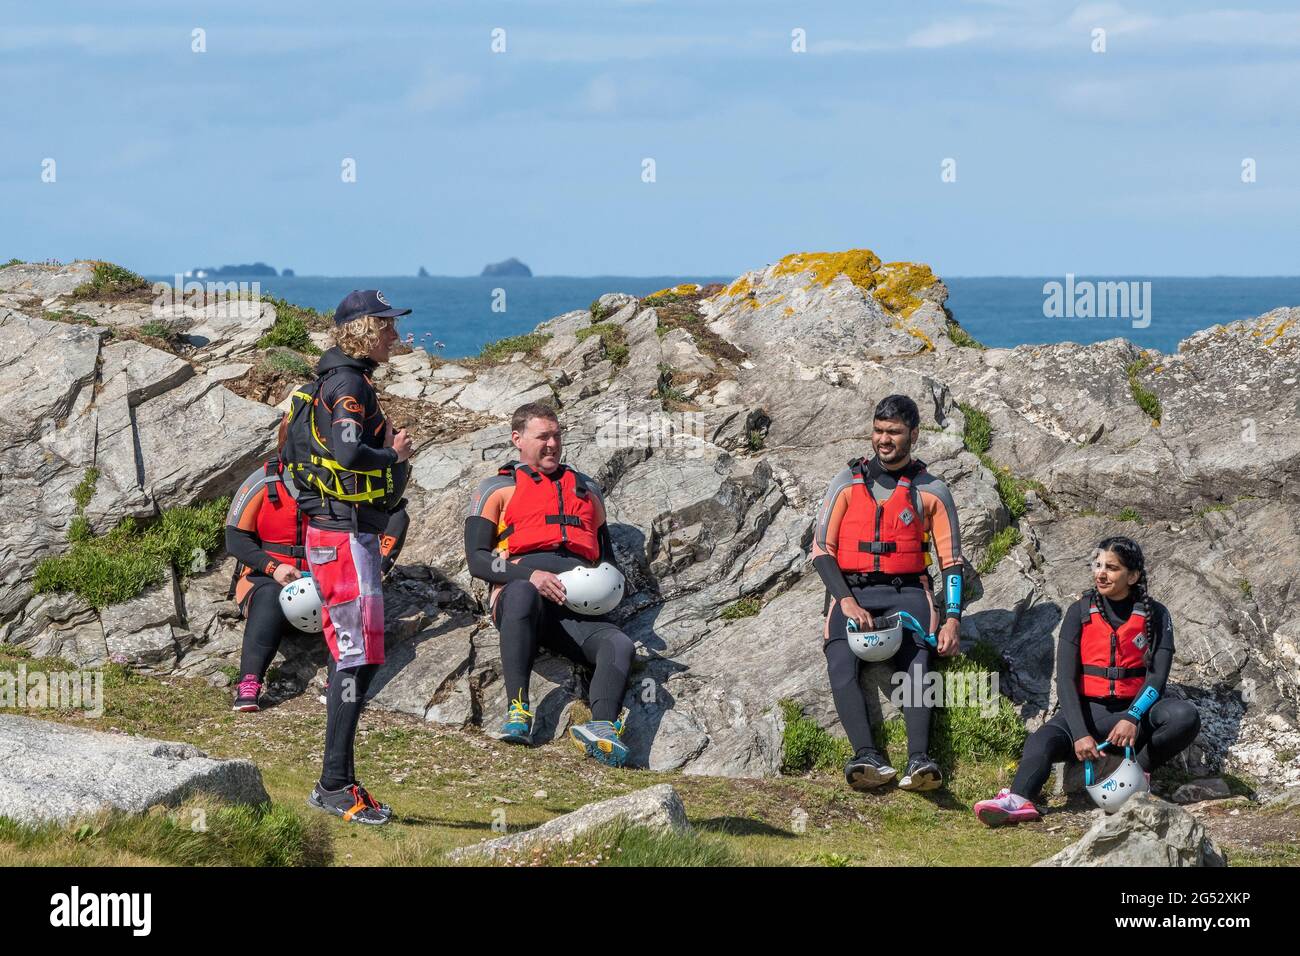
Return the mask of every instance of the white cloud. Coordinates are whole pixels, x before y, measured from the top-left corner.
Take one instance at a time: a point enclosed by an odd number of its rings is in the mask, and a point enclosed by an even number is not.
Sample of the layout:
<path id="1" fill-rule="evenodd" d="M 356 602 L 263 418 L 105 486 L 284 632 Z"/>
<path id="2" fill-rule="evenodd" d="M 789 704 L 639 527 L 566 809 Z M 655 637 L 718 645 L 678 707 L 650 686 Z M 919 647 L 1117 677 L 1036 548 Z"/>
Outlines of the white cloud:
<path id="1" fill-rule="evenodd" d="M 480 83 L 479 79 L 473 75 L 461 73 L 441 74 L 431 67 L 426 67 L 420 79 L 406 95 L 406 104 L 412 110 L 418 112 L 429 112 L 460 105 L 468 99 L 478 90 Z"/>
<path id="2" fill-rule="evenodd" d="M 911 34 L 906 41 L 906 46 L 928 49 L 932 49 L 958 45 L 980 38 L 992 35 L 994 31 L 990 27 L 980 25 L 969 19 L 936 22 Z"/>

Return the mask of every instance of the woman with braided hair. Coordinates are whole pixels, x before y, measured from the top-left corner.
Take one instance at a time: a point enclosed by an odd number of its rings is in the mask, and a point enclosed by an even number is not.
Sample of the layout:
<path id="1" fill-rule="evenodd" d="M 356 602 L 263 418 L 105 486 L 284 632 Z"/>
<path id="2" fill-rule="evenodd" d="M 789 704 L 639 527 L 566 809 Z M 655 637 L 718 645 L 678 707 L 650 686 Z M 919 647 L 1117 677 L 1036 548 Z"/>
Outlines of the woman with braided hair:
<path id="1" fill-rule="evenodd" d="M 1048 778 L 1053 763 L 1072 758 L 1081 761 L 1099 759 L 1098 741 L 1104 740 L 1120 752 L 1131 746 L 1147 777 L 1194 741 L 1200 727 L 1199 713 L 1189 701 L 1163 697 L 1174 653 L 1173 627 L 1167 609 L 1148 595 L 1145 559 L 1140 546 L 1128 537 L 1109 537 L 1100 542 L 1092 561 L 1093 587 L 1066 611 L 1058 641 L 1056 674 L 1059 713 L 1028 738 L 1012 787 L 1001 790 L 997 797 L 974 804 L 977 818 L 990 827 L 1040 819 L 1033 802 Z"/>

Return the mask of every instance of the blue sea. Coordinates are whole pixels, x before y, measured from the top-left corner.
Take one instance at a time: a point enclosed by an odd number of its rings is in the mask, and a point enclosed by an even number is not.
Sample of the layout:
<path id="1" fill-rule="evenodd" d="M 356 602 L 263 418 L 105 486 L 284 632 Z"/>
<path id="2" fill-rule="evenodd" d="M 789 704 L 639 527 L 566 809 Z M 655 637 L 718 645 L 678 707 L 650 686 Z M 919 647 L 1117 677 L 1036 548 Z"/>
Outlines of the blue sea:
<path id="1" fill-rule="evenodd" d="M 1065 276 L 1044 278 L 1010 277 L 948 278 L 949 308 L 968 333 L 991 347 L 1063 342 L 1088 343 L 1121 336 L 1143 347 L 1172 353 L 1181 339 L 1209 326 L 1250 318 L 1280 306 L 1300 306 L 1300 277 L 1220 278 L 1139 277 L 1109 278 L 1105 281 L 1149 283 L 1149 299 L 1142 293 L 1144 316 L 1123 318 L 1069 317 L 1073 309 L 1054 319 L 1044 315 L 1045 283 L 1065 283 Z M 640 296 L 685 282 L 730 282 L 734 276 L 586 277 L 546 276 L 523 278 L 441 277 L 301 277 L 260 279 L 262 292 L 330 313 L 351 289 L 379 288 L 393 305 L 414 310 L 400 322 L 402 334 L 413 333 L 416 343 L 449 359 L 474 355 L 489 341 L 531 331 L 538 323 L 568 311 L 585 308 L 604 292 L 625 292 Z M 503 290 L 505 311 L 492 310 L 497 289 Z M 1088 276 L 1075 277 L 1076 298 Z"/>

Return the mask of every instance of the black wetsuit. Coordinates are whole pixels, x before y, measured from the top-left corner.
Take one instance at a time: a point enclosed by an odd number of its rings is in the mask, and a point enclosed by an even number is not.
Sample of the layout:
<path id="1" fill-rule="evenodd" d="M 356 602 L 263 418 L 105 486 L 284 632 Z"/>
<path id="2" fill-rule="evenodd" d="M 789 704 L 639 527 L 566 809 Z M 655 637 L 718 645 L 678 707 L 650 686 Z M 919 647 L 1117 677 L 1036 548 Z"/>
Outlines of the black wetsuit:
<path id="1" fill-rule="evenodd" d="M 1028 738 L 1010 791 L 1028 800 L 1036 800 L 1055 763 L 1075 759 L 1074 742 L 1089 735 L 1100 745 L 1119 722 L 1127 718 L 1130 706 L 1141 694 L 1123 698 L 1082 697 L 1080 690 L 1082 628 L 1088 617 L 1089 605 L 1086 596 L 1070 606 L 1062 623 L 1057 652 L 1057 689 L 1060 708 L 1056 715 Z M 1153 771 L 1184 750 L 1195 739 L 1200 728 L 1199 713 L 1189 701 L 1163 697 L 1174 654 L 1174 635 L 1169 612 L 1160 602 L 1150 601 L 1150 630 L 1154 640 L 1143 691 L 1150 687 L 1160 696 L 1137 722 L 1136 759 L 1147 772 Z M 1132 593 L 1123 601 L 1111 601 L 1099 595 L 1098 607 L 1112 626 L 1119 628 L 1132 614 L 1136 595 Z"/>
<path id="2" fill-rule="evenodd" d="M 465 523 L 465 548 L 470 575 L 490 583 L 503 585 L 493 605 L 492 619 L 500 634 L 503 677 L 509 699 L 518 699 L 528 709 L 530 677 L 539 649 L 545 648 L 593 671 L 589 691 L 592 719 L 613 721 L 618 718 L 636 645 L 617 625 L 603 618 L 580 615 L 540 595 L 527 577 L 537 569 L 559 573 L 573 567 L 581 559 L 561 551 L 532 553 L 519 556 L 518 563 L 499 560 L 494 553 L 495 525 L 485 517 L 470 515 Z M 600 561 L 616 564 L 606 524 L 599 527 Z"/>

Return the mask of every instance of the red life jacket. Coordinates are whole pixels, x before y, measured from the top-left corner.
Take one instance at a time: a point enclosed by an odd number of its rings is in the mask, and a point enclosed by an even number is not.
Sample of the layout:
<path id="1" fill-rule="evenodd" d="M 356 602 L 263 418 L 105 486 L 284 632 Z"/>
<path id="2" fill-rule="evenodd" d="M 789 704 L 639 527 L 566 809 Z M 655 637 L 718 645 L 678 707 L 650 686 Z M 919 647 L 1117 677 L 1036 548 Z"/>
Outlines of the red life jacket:
<path id="1" fill-rule="evenodd" d="M 562 465 L 553 479 L 525 465 L 512 462 L 498 470 L 503 475 L 514 474 L 515 490 L 505 510 L 504 525 L 498 532 L 497 543 L 505 543 L 509 554 L 516 555 L 539 551 L 565 549 L 589 561 L 598 560 L 600 553 L 596 504 L 588 487 L 571 468 Z"/>
<path id="2" fill-rule="evenodd" d="M 910 478 L 900 475 L 893 493 L 884 503 L 877 503 L 869 490 L 869 479 L 864 473 L 864 458 L 849 463 L 853 473 L 860 480 L 852 485 L 848 507 L 839 525 L 835 548 L 838 565 L 843 572 L 878 572 L 894 575 L 923 574 L 928 563 L 927 543 L 924 516 Z"/>
<path id="3" fill-rule="evenodd" d="M 284 487 L 278 460 L 274 459 L 265 463 L 265 473 L 268 478 L 265 499 L 259 508 L 256 524 L 256 532 L 262 548 L 281 563 L 291 563 L 300 570 L 307 570 L 305 546 L 305 534 L 308 516 L 298 508 L 296 500 Z"/>
<path id="4" fill-rule="evenodd" d="M 1132 614 L 1118 629 L 1114 629 L 1093 600 L 1090 604 L 1088 617 L 1082 628 L 1080 644 L 1082 671 L 1080 690 L 1084 696 L 1099 698 L 1132 698 L 1139 693 L 1145 681 L 1146 618 L 1141 603 L 1135 604 Z"/>

